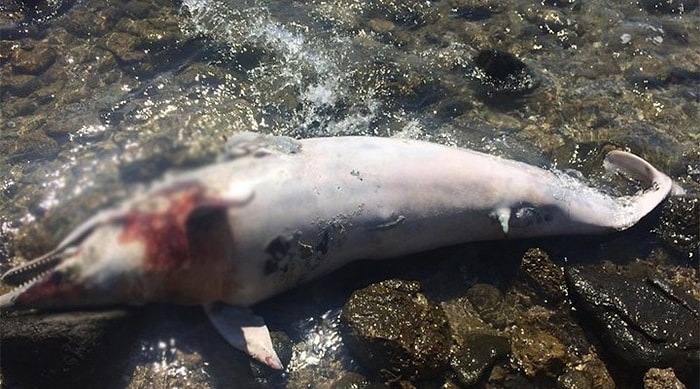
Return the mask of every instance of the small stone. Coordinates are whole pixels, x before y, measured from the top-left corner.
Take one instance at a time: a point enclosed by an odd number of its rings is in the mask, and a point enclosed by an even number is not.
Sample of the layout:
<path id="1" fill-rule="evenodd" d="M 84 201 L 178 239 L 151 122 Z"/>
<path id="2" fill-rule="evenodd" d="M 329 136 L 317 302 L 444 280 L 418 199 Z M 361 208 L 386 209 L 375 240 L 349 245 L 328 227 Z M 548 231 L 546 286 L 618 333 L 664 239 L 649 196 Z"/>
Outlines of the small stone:
<path id="1" fill-rule="evenodd" d="M 437 306 L 428 301 L 417 282 L 390 280 L 369 286 L 353 293 L 344 306 L 340 317 L 343 339 L 360 363 L 383 379 L 392 382 L 432 378 L 437 375 L 447 366 L 451 343 L 450 329 L 444 312 Z"/>
<path id="2" fill-rule="evenodd" d="M 390 32 L 397 27 L 391 22 L 387 20 L 381 19 L 373 19 L 369 21 L 369 25 L 372 30 L 379 33 L 385 33 Z"/>
<path id="3" fill-rule="evenodd" d="M 676 376 L 672 368 L 661 369 L 659 368 L 650 368 L 644 375 L 643 381 L 644 383 L 644 389 L 686 389 L 686 387 Z"/>
<path id="4" fill-rule="evenodd" d="M 102 39 L 99 45 L 102 48 L 112 53 L 119 61 L 134 62 L 144 59 L 146 55 L 142 50 L 138 50 L 138 47 L 141 41 L 135 36 L 130 34 L 119 32 L 111 32 Z"/>
<path id="5" fill-rule="evenodd" d="M 13 71 L 17 74 L 21 74 L 38 75 L 42 73 L 50 67 L 56 61 L 57 55 L 53 48 L 45 46 L 36 46 L 31 50 L 19 50 L 15 51 L 14 61 L 12 63 Z"/>

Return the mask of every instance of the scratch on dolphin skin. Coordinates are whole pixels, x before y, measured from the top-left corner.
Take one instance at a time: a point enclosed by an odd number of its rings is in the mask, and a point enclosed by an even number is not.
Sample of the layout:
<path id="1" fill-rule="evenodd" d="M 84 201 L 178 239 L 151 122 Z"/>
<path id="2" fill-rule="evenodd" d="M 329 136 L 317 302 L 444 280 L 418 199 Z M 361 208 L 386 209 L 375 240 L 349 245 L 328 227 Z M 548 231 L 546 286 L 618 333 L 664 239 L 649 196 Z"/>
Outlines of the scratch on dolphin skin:
<path id="1" fill-rule="evenodd" d="M 385 230 L 397 226 L 403 222 L 404 222 L 405 218 L 402 214 L 396 218 L 398 219 L 386 223 L 380 224 L 376 226 L 370 228 L 367 230 Z"/>

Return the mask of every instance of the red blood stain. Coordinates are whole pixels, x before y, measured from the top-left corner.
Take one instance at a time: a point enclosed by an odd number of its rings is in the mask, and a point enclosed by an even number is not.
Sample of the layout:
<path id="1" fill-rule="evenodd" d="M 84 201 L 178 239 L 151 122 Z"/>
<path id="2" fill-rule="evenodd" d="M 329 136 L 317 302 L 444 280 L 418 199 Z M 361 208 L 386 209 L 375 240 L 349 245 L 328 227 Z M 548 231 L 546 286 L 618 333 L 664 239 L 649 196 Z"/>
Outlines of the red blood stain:
<path id="1" fill-rule="evenodd" d="M 152 269 L 180 268 L 186 267 L 191 260 L 191 256 L 186 227 L 187 218 L 194 209 L 205 201 L 203 187 L 195 183 L 185 183 L 176 187 L 153 193 L 153 197 L 164 202 L 166 205 L 155 211 L 139 210 L 132 210 L 123 217 L 124 228 L 119 237 L 119 243 L 127 243 L 135 241 L 141 242 L 145 248 L 145 264 Z"/>

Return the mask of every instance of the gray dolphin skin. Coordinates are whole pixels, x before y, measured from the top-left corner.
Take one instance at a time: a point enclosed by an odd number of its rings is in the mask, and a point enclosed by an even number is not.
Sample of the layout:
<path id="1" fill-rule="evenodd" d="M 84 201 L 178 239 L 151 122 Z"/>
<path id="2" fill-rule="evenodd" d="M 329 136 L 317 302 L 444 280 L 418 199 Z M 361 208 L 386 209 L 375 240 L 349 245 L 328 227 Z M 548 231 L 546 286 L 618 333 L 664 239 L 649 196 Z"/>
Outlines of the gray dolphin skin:
<path id="1" fill-rule="evenodd" d="M 65 309 L 94 306 L 156 302 L 203 305 L 216 328 L 230 344 L 273 368 L 282 368 L 263 320 L 252 313 L 247 307 L 311 279 L 317 278 L 354 260 L 390 258 L 464 242 L 571 234 L 596 234 L 627 229 L 651 211 L 676 188 L 672 180 L 640 158 L 624 151 L 613 151 L 606 156 L 606 167 L 616 169 L 647 184 L 650 188 L 630 196 L 613 198 L 567 175 L 465 149 L 412 140 L 369 137 L 342 137 L 299 140 L 244 132 L 229 140 L 227 160 L 165 179 L 116 209 L 102 212 L 82 224 L 50 253 L 5 272 L 1 280 L 17 288 L 0 297 L 0 310 Z"/>

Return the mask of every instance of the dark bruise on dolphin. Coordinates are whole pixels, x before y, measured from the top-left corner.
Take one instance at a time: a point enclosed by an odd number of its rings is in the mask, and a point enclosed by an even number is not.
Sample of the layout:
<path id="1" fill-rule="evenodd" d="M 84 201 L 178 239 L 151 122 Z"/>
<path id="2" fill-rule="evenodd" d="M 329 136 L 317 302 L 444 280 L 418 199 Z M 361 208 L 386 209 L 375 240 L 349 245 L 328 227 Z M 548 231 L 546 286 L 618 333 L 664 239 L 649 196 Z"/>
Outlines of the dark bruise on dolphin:
<path id="1" fill-rule="evenodd" d="M 72 308 L 111 304 L 161 302 L 204 305 L 213 324 L 232 345 L 273 368 L 282 368 L 263 320 L 245 308 L 354 260 L 390 258 L 463 242 L 570 234 L 594 234 L 623 230 L 635 224 L 677 188 L 671 179 L 637 156 L 618 150 L 607 154 L 605 164 L 650 185 L 648 190 L 627 197 L 613 198 L 566 175 L 473 151 L 412 140 L 365 137 L 343 137 L 300 140 L 244 133 L 230 140 L 229 160 L 166 179 L 119 208 L 98 214 L 81 225 L 50 253 L 5 272 L 1 280 L 18 288 L 0 297 L 0 309 Z"/>

